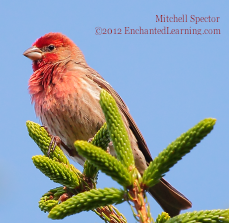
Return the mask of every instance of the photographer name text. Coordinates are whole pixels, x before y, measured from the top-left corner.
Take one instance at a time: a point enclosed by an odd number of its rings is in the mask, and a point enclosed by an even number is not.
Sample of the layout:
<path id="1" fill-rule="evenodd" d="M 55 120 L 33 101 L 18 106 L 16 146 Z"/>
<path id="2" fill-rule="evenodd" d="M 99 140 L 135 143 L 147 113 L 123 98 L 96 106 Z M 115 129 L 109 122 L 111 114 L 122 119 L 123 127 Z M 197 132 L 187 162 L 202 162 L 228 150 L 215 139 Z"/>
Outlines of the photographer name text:
<path id="1" fill-rule="evenodd" d="M 156 15 L 156 22 L 187 22 L 191 22 L 197 24 L 201 22 L 201 23 L 205 22 L 205 23 L 209 22 L 216 23 L 214 22 L 219 22 L 220 17 L 214 17 L 210 16 L 210 15 L 205 17 L 201 17 L 193 15 L 188 16 L 187 14 L 182 14 L 181 16 L 177 16 L 174 14 L 173 16 L 163 15 Z"/>

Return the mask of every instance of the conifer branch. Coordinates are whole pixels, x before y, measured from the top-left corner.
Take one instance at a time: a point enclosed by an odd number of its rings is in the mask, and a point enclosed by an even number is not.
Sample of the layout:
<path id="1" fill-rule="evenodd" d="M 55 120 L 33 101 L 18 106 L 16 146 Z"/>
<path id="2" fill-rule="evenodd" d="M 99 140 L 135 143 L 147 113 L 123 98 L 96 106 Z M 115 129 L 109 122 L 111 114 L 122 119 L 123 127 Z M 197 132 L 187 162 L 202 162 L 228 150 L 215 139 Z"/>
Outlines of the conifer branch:
<path id="1" fill-rule="evenodd" d="M 46 129 L 38 124 L 31 121 L 27 121 L 26 124 L 29 134 L 30 138 L 31 137 L 41 150 L 45 156 L 48 156 L 47 154 L 49 149 L 49 146 L 51 142 L 51 139 Z M 69 162 L 67 158 L 59 147 L 60 146 L 56 146 L 55 149 L 49 156 L 49 158 L 58 160 L 58 161 L 62 163 L 69 164 Z"/>
<path id="2" fill-rule="evenodd" d="M 94 146 L 100 147 L 104 150 L 106 150 L 110 141 L 110 138 L 109 133 L 107 128 L 107 124 L 105 123 L 96 134 L 91 142 L 91 144 L 96 145 Z M 90 160 L 86 160 L 84 164 L 84 169 L 83 174 L 88 178 L 95 179 L 97 175 L 98 171 L 98 168 L 93 165 L 93 164 L 88 161 Z"/>
<path id="3" fill-rule="evenodd" d="M 85 157 L 95 166 L 101 170 L 101 171 L 110 176 L 116 181 L 120 184 L 125 187 L 132 185 L 132 181 L 131 176 L 127 169 L 123 165 L 123 164 L 114 157 L 109 154 L 100 148 L 93 145 L 87 142 L 83 141 L 76 141 L 75 144 L 74 144 L 79 154 Z"/>
<path id="4" fill-rule="evenodd" d="M 100 207 L 95 210 L 94 210 L 100 218 L 104 220 L 105 222 L 116 223 L 127 223 L 127 221 L 124 215 L 119 212 L 118 209 L 111 205 L 107 205 L 109 206 Z"/>
<path id="5" fill-rule="evenodd" d="M 32 157 L 33 162 L 36 167 L 37 168 L 44 174 L 52 180 L 57 183 L 59 183 L 73 189 L 79 187 L 80 183 L 80 177 L 73 171 L 72 170 L 69 165 L 64 164 L 50 159 L 47 157 L 41 155 L 37 155 Z"/>
<path id="6" fill-rule="evenodd" d="M 114 146 L 117 156 L 117 157 L 123 164 L 126 168 L 131 168 L 129 167 L 134 166 L 134 159 L 129 139 L 128 134 L 125 127 L 120 113 L 116 103 L 113 97 L 106 91 L 102 89 L 100 95 L 100 104 L 103 110 L 106 120 L 110 136 Z"/>
<path id="7" fill-rule="evenodd" d="M 184 213 L 169 219 L 166 223 L 207 223 L 228 223 L 229 221 L 229 209 L 224 209 L 226 210 L 211 210 L 197 211 Z"/>
<path id="8" fill-rule="evenodd" d="M 55 181 L 63 184 L 68 185 L 68 179 L 66 184 L 66 178 L 63 179 L 59 174 L 59 170 L 63 167 L 68 173 L 71 169 L 70 174 L 75 173 L 80 179 L 80 187 L 76 190 L 72 190 L 64 186 L 52 189 L 41 197 L 39 204 L 40 209 L 45 212 L 50 212 L 52 208 L 59 205 L 60 202 L 64 202 L 71 197 L 79 193 L 82 193 L 90 189 L 88 185 L 83 176 L 74 166 L 70 164 L 67 158 L 62 151 L 57 145 L 55 150 L 51 152 L 49 157 L 39 156 L 43 158 L 40 160 L 33 157 L 35 164 L 41 169 Z M 47 154 L 51 140 L 49 135 L 45 128 L 36 123 L 27 120 L 26 124 L 30 136 L 36 143 L 40 148 L 43 153 L 47 156 Z M 110 205 L 109 208 L 106 206 L 97 208 L 96 214 L 105 216 L 109 216 L 111 223 L 115 223 L 115 219 L 119 219 L 119 223 L 126 223 L 125 217 L 117 210 L 114 206 Z M 107 145 L 110 141 L 106 124 L 106 122 L 93 139 L 91 143 L 92 143 L 106 149 Z M 97 167 L 93 167 L 93 164 L 89 163 L 92 171 L 96 170 L 94 173 L 98 171 Z M 56 168 L 56 164 L 60 164 L 60 168 Z M 93 179 L 87 176 L 89 181 L 90 178 L 93 182 Z M 57 170 L 52 172 L 52 169 Z M 64 170 L 62 174 L 65 172 Z M 87 169 L 86 172 L 88 171 L 90 173 Z M 102 219 L 104 220 L 103 216 Z M 67 167 L 67 169 L 64 168 Z"/>
<path id="9" fill-rule="evenodd" d="M 42 196 L 39 202 L 39 208 L 42 210 L 40 211 L 48 212 L 59 203 L 59 198 L 68 191 L 65 190 L 63 186 L 62 187 L 58 187 L 50 190 Z"/>
<path id="10" fill-rule="evenodd" d="M 105 115 L 107 123 L 99 131 L 95 136 L 91 143 L 83 141 L 76 141 L 74 145 L 79 153 L 81 155 L 88 159 L 85 163 L 83 175 L 72 165 L 70 165 L 68 160 L 58 146 L 54 150 L 48 158 L 47 155 L 51 139 L 46 130 L 35 123 L 28 121 L 26 124 L 30 135 L 41 149 L 45 156 L 35 156 L 32 158 L 35 166 L 51 179 L 55 182 L 60 183 L 65 186 L 54 188 L 42 196 L 39 202 L 40 209 L 45 212 L 49 212 L 49 217 L 53 219 L 61 219 L 67 216 L 84 211 L 92 210 L 106 222 L 115 223 L 126 223 L 125 217 L 114 207 L 110 204 L 121 203 L 125 200 L 132 204 L 135 209 L 134 214 L 135 218 L 141 223 L 147 223 L 154 222 L 150 212 L 149 207 L 145 193 L 148 187 L 155 185 L 166 172 L 208 134 L 212 130 L 216 120 L 209 118 L 203 120 L 178 138 L 173 142 L 152 161 L 144 173 L 142 177 L 134 165 L 134 161 L 129 139 L 118 108 L 113 98 L 104 90 L 102 90 L 100 103 Z M 214 210 L 208 211 L 190 212 L 170 218 L 168 214 L 164 212 L 157 217 L 156 223 L 197 223 L 201 222 L 206 223 L 229 223 L 229 209 L 224 210 Z M 125 191 L 113 188 L 97 189 L 91 189 L 95 187 L 92 183 L 99 169 L 111 177 L 124 187 Z M 117 154 L 118 160 L 106 151 L 111 138 Z"/>
<path id="11" fill-rule="evenodd" d="M 122 203 L 124 200 L 124 191 L 118 189 L 112 188 L 105 188 L 103 189 L 93 189 L 89 191 L 82 193 L 80 193 L 70 198 L 64 202 L 54 207 L 49 213 L 49 217 L 53 219 L 62 219 L 67 216 L 78 213 L 83 211 L 87 211 L 103 206 L 116 203 Z"/>
<path id="12" fill-rule="evenodd" d="M 185 133 L 183 134 L 173 142 L 165 149 L 151 162 L 149 166 L 145 171 L 143 175 L 143 182 L 147 187 L 151 187 L 158 183 L 159 181 L 169 169 L 181 159 L 185 155 L 190 152 L 190 150 L 194 148 L 208 133 L 210 133 L 213 128 L 216 121 L 217 120 L 212 118 L 208 118 L 201 121 L 196 125 Z"/>
<path id="13" fill-rule="evenodd" d="M 159 214 L 156 220 L 156 223 L 163 223 L 167 222 L 170 218 L 169 214 L 165 212 L 161 212 L 163 213 Z"/>

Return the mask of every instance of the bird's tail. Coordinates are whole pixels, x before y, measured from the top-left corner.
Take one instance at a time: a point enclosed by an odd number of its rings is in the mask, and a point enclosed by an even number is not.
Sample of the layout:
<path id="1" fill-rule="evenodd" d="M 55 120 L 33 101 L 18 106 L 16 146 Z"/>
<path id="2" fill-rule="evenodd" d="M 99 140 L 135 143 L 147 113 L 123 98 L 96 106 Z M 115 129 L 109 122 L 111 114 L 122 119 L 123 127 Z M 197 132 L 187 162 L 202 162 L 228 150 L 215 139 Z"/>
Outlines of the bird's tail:
<path id="1" fill-rule="evenodd" d="M 166 212 L 172 217 L 177 215 L 179 214 L 181 210 L 187 209 L 192 207 L 192 203 L 182 194 L 170 185 L 167 181 L 162 178 L 159 183 L 150 188 L 148 192 L 150 193 L 163 209 Z"/>

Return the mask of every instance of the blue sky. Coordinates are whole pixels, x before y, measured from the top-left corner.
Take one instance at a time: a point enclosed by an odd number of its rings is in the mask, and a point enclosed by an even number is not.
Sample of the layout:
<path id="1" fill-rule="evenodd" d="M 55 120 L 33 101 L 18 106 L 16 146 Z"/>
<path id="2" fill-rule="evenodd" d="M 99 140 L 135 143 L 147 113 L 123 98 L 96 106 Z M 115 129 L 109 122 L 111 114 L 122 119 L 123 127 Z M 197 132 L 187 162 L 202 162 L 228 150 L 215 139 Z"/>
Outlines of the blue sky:
<path id="1" fill-rule="evenodd" d="M 81 48 L 89 65 L 97 71 L 110 83 L 126 102 L 148 145 L 153 157 L 181 134 L 205 118 L 212 117 L 218 119 L 215 128 L 191 153 L 187 155 L 166 174 L 165 178 L 193 202 L 193 207 L 190 211 L 206 209 L 222 209 L 229 208 L 228 177 L 229 164 L 228 160 L 229 154 L 228 142 L 229 110 L 228 97 L 229 93 L 228 62 L 228 40 L 229 34 L 228 19 L 228 10 L 229 2 L 225 0 L 213 1 L 208 0 L 196 1 L 167 0 L 161 1 L 71 1 L 1 1 L 0 25 L 1 29 L 1 52 L 0 98 L 3 103 L 0 112 L 1 127 L 0 132 L 1 143 L 0 172 L 1 179 L 0 190 L 0 210 L 2 222 L 52 222 L 38 207 L 38 201 L 42 194 L 57 186 L 37 170 L 33 165 L 31 157 L 41 152 L 28 135 L 25 123 L 28 120 L 39 122 L 35 114 L 28 92 L 28 80 L 32 72 L 31 61 L 21 55 L 36 39 L 49 32 L 61 32 L 69 37 Z M 132 29 L 162 29 L 167 26 L 169 30 L 176 29 L 201 29 L 211 33 L 215 29 L 220 30 L 220 34 L 205 34 L 201 35 L 191 34 L 124 34 L 125 27 Z M 93 212 L 85 212 L 64 219 L 63 222 L 102 222 Z M 188 22 L 156 22 L 156 15 L 175 16 L 180 17 L 187 14 Z M 116 183 L 101 173 L 98 187 L 119 187 Z M 190 21 L 190 16 L 201 17 L 220 17 L 218 22 L 210 22 L 206 19 L 196 24 Z M 117 206 L 124 213 L 129 222 L 133 222 L 132 212 L 127 204 Z M 150 198 L 151 210 L 154 218 L 163 210 Z M 104 31 L 110 29 L 111 34 L 96 35 L 96 27 L 100 27 Z M 122 34 L 113 34 L 115 29 L 122 29 Z"/>

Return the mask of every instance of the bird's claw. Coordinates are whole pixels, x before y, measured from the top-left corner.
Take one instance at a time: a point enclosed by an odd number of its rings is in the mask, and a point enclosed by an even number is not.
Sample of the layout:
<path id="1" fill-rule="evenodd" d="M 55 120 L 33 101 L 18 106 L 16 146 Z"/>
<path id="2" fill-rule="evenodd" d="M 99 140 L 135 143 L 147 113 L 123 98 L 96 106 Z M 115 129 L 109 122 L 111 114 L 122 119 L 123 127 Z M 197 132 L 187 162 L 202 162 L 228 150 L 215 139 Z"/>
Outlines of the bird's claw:
<path id="1" fill-rule="evenodd" d="M 88 143 L 91 143 L 93 139 L 94 138 L 89 138 L 88 141 Z"/>
<path id="2" fill-rule="evenodd" d="M 52 135 L 49 131 L 47 126 L 41 125 L 40 127 L 45 129 L 49 137 L 52 138 Z"/>
<path id="3" fill-rule="evenodd" d="M 47 126 L 40 126 L 45 129 L 51 139 L 48 149 L 47 154 L 48 158 L 49 157 L 51 152 L 55 151 L 56 146 L 60 146 L 61 145 L 61 141 L 60 137 L 56 136 L 53 136 L 49 131 Z"/>
<path id="4" fill-rule="evenodd" d="M 61 145 L 61 141 L 60 137 L 56 136 L 51 136 L 51 140 L 49 146 L 47 154 L 48 158 L 50 155 L 50 153 L 55 151 L 56 146 L 60 146 Z"/>

